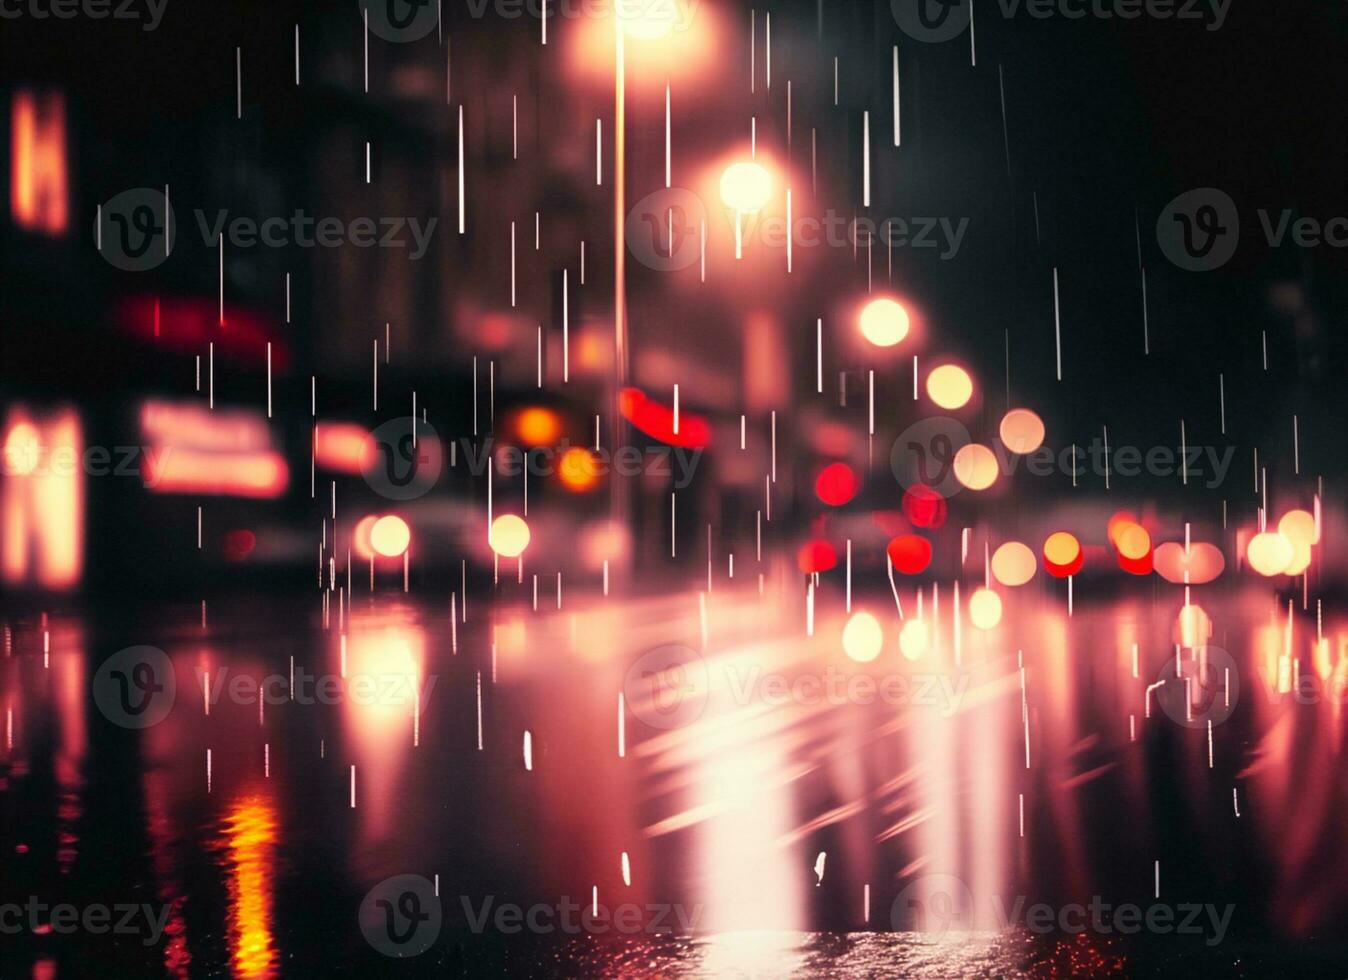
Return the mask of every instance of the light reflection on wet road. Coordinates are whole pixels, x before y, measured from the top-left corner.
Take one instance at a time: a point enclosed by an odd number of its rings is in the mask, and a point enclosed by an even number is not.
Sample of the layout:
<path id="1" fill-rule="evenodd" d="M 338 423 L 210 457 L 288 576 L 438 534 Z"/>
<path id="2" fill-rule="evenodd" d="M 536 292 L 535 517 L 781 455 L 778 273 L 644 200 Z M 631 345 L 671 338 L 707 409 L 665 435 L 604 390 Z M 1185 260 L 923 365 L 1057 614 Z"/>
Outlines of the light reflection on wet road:
<path id="1" fill-rule="evenodd" d="M 165 906 L 163 936 L 22 935 L 10 954 L 73 975 L 93 963 L 186 976 L 369 972 L 393 967 L 363 939 L 355 912 L 368 891 L 390 875 L 420 874 L 438 885 L 443 928 L 425 956 L 397 965 L 399 972 L 706 976 L 831 975 L 848 962 L 875 975 L 1036 975 L 1088 962 L 1097 973 L 1128 962 L 1199 962 L 1220 973 L 1260 959 L 1245 942 L 1272 943 L 1273 959 L 1344 912 L 1336 837 L 1342 798 L 1342 710 L 1331 683 L 1344 675 L 1344 624 L 1326 621 L 1318 647 L 1314 614 L 1275 606 L 1266 597 L 1194 594 L 1215 627 L 1207 648 L 1180 651 L 1181 670 L 1205 681 L 1187 710 L 1174 672 L 1182 593 L 1148 589 L 1098 605 L 1081 586 L 1070 620 L 1063 595 L 1026 591 L 997 630 L 955 629 L 950 588 L 922 597 L 932 643 L 916 660 L 901 654 L 892 595 L 856 595 L 886 626 L 885 648 L 873 663 L 855 663 L 841 651 L 842 595 L 819 594 L 810 639 L 803 589 L 770 579 L 765 588 L 719 588 L 704 600 L 699 593 L 569 601 L 563 609 L 481 604 L 451 635 L 448 610 L 386 594 L 356 600 L 348 620 L 325 631 L 313 609 L 284 601 L 213 607 L 204 630 L 197 610 L 49 617 L 50 657 L 44 665 L 42 620 L 16 617 L 0 677 L 8 732 L 3 767 L 5 893 L 76 904 L 142 902 Z M 1228 931 L 1130 940 L 1095 928 L 1080 936 L 1036 935 L 1018 918 L 1027 904 L 1089 903 L 1095 895 L 1107 903 L 1234 906 Z M 168 719 L 139 733 L 110 724 L 90 697 L 91 672 L 110 652 L 136 642 L 162 647 L 173 663 L 177 697 Z M 532 931 L 498 916 L 505 905 L 537 910 Z M 900 594 L 908 618 L 919 615 L 915 592 Z M 622 905 L 634 907 L 624 928 L 611 918 Z"/>

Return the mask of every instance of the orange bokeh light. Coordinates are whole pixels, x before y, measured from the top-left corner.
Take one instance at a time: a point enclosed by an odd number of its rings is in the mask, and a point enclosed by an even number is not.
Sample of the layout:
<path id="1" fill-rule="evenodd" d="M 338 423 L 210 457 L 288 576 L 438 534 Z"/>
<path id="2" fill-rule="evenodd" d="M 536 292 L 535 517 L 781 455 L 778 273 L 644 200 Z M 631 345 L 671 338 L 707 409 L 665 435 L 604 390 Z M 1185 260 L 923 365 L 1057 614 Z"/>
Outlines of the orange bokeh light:
<path id="1" fill-rule="evenodd" d="M 146 484 L 152 492 L 167 494 L 193 494 L 268 499 L 279 497 L 284 493 L 288 480 L 288 467 L 283 456 L 273 451 L 226 453 L 203 452 L 175 447 L 147 463 Z"/>
<path id="2" fill-rule="evenodd" d="M 595 455 L 588 449 L 581 447 L 572 447 L 563 454 L 558 465 L 558 478 L 568 490 L 579 493 L 591 490 L 598 484 L 601 476 L 600 467 Z"/>
<path id="3" fill-rule="evenodd" d="M 317 466 L 333 471 L 355 475 L 361 474 L 373 463 L 376 453 L 376 444 L 370 432 L 356 423 L 325 421 L 319 421 L 314 428 L 314 460 Z"/>
<path id="4" fill-rule="evenodd" d="M 1069 577 L 1079 572 L 1084 563 L 1084 552 L 1078 539 L 1069 532 L 1054 532 L 1045 542 L 1043 549 L 1046 570 L 1052 575 L 1060 578 Z"/>
<path id="5" fill-rule="evenodd" d="M 995 454 L 987 447 L 980 444 L 972 443 L 962 447 L 956 452 L 953 463 L 954 473 L 958 481 L 968 489 L 976 491 L 986 490 L 996 482 L 999 468 Z"/>
<path id="6" fill-rule="evenodd" d="M 515 430 L 520 440 L 526 445 L 533 448 L 554 444 L 560 438 L 562 426 L 561 420 L 557 413 L 550 409 L 539 407 L 530 407 L 521 411 L 515 419 Z"/>
<path id="7" fill-rule="evenodd" d="M 1120 555 L 1124 558 L 1134 561 L 1140 560 L 1148 556 L 1151 551 L 1151 537 L 1144 527 L 1135 523 L 1128 523 L 1119 528 L 1112 539 Z"/>
<path id="8" fill-rule="evenodd" d="M 1011 587 L 1021 586 L 1029 582 L 1035 575 L 1037 568 L 1037 562 L 1033 551 L 1022 542 L 1012 541 L 1000 546 L 993 555 L 991 561 L 992 576 L 1001 584 Z"/>
<path id="9" fill-rule="evenodd" d="M 1045 437 L 1045 425 L 1037 414 L 1027 409 L 1013 409 L 1006 414 L 1000 424 L 999 432 L 1001 440 L 1008 450 L 1019 455 L 1033 453 L 1043 445 Z"/>
<path id="10" fill-rule="evenodd" d="M 956 410 L 968 404 L 973 395 L 973 381 L 968 372 L 955 365 L 948 364 L 937 367 L 928 375 L 926 386 L 927 394 L 932 401 L 940 407 L 949 410 Z"/>
<path id="11" fill-rule="evenodd" d="M 1153 558 L 1155 569 L 1159 575 L 1167 581 L 1177 584 L 1206 584 L 1218 578 L 1225 567 L 1225 558 L 1220 549 L 1207 542 L 1192 542 L 1187 551 L 1182 543 L 1166 542 L 1156 548 Z"/>
<path id="12" fill-rule="evenodd" d="M 20 90 L 13 94 L 11 121 L 11 211 L 15 224 L 22 228 L 52 236 L 62 235 L 68 229 L 69 201 L 64 97 L 59 93 L 39 94 L 29 90 Z"/>

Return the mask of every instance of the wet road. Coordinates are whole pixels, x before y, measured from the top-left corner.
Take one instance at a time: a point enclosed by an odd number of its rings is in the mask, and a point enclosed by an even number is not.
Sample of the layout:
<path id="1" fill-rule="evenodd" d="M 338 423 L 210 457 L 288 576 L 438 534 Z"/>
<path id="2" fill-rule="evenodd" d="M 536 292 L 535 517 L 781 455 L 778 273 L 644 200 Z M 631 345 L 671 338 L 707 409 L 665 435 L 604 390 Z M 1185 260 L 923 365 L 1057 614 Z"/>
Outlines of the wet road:
<path id="1" fill-rule="evenodd" d="M 1018 591 L 997 628 L 975 630 L 953 586 L 855 592 L 852 611 L 872 610 L 884 628 L 880 656 L 862 664 L 842 650 L 847 598 L 834 582 L 809 595 L 800 578 L 783 573 L 696 590 L 635 597 L 568 596 L 503 581 L 492 599 L 470 592 L 468 609 L 382 591 L 324 611 L 314 598 L 21 615 L 6 619 L 0 685 L 7 734 L 0 770 L 0 840 L 6 920 L 4 975 L 362 975 L 833 976 L 849 966 L 877 976 L 1160 974 L 1187 966 L 1212 975 L 1313 974 L 1342 938 L 1343 701 L 1348 626 L 1264 593 L 1196 590 L 1186 611 L 1182 589 L 1151 583 L 1102 603 L 1078 582 L 1069 616 L 1065 584 L 1044 579 Z M 76 926 L 52 918 L 57 905 L 73 907 Z"/>

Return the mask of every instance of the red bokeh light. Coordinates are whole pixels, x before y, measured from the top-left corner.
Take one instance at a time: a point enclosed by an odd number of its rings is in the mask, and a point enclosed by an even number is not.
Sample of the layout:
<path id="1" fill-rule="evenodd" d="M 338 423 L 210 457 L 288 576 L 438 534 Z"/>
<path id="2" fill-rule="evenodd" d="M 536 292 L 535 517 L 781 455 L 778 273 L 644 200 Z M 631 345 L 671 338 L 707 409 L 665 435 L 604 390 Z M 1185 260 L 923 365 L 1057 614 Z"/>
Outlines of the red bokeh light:
<path id="1" fill-rule="evenodd" d="M 620 411 L 624 418 L 647 436 L 670 445 L 685 448 L 706 448 L 711 440 L 711 425 L 705 418 L 686 411 L 680 411 L 678 431 L 675 432 L 673 409 L 650 398 L 637 388 L 625 388 L 620 394 Z"/>
<path id="2" fill-rule="evenodd" d="M 823 469 L 816 479 L 815 491 L 820 500 L 829 506 L 840 507 L 850 502 L 857 494 L 860 484 L 853 470 L 844 463 L 833 463 Z"/>
<path id="3" fill-rule="evenodd" d="M 838 562 L 837 552 L 827 541 L 816 540 L 806 543 L 799 551 L 797 557 L 798 565 L 804 574 L 811 574 L 825 572 L 836 567 Z"/>
<path id="4" fill-rule="evenodd" d="M 902 504 L 904 514 L 915 527 L 932 528 L 939 528 L 944 525 L 948 516 L 948 506 L 944 497 L 934 489 L 923 484 L 918 484 L 905 491 Z"/>
<path id="5" fill-rule="evenodd" d="M 919 536 L 910 534 L 897 536 L 888 544 L 887 551 L 890 560 L 898 571 L 907 575 L 918 575 L 928 568 L 932 559 L 932 545 L 928 540 Z"/>
<path id="6" fill-rule="evenodd" d="M 252 531 L 245 529 L 237 529 L 229 532 L 225 535 L 223 543 L 223 553 L 226 560 L 233 562 L 240 562 L 246 559 L 254 550 L 256 543 L 256 536 Z"/>
<path id="7" fill-rule="evenodd" d="M 1154 552 L 1149 551 L 1140 558 L 1130 558 L 1121 553 L 1117 556 L 1119 567 L 1126 572 L 1133 575 L 1144 576 L 1151 574 L 1154 568 Z"/>

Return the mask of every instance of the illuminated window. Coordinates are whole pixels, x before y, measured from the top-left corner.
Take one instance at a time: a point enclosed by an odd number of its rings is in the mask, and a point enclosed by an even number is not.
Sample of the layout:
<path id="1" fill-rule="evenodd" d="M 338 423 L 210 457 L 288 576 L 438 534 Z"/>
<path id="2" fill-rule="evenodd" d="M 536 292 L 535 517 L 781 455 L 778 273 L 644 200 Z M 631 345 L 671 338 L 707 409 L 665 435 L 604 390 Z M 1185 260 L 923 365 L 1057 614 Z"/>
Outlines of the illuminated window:
<path id="1" fill-rule="evenodd" d="M 36 418 L 20 405 L 10 409 L 4 426 L 3 465 L 0 469 L 0 577 L 6 585 L 37 585 L 44 588 L 61 589 L 76 585 L 81 577 L 83 561 L 83 445 L 79 417 L 69 408 L 46 418 Z"/>
<path id="2" fill-rule="evenodd" d="M 11 122 L 11 210 L 15 223 L 22 228 L 52 236 L 62 235 L 67 231 L 69 206 L 64 96 L 60 92 L 39 93 L 29 90 L 18 90 L 13 96 Z"/>

